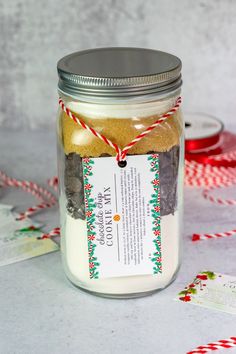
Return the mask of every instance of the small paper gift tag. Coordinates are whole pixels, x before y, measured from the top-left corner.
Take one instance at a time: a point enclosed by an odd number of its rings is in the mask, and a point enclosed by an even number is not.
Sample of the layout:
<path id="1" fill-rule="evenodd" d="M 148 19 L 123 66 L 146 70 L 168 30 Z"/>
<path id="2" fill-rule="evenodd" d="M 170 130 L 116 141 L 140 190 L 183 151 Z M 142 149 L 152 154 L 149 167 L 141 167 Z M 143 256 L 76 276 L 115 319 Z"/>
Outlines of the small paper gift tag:
<path id="1" fill-rule="evenodd" d="M 37 239 L 43 234 L 39 227 L 40 225 L 28 218 L 21 220 L 17 220 L 19 214 L 12 212 L 12 206 L 4 205 L 0 204 L 0 266 L 2 266 L 45 254 L 50 252 L 57 251 L 59 247 L 56 243 L 49 239 L 45 239 L 41 240 Z"/>
<path id="2" fill-rule="evenodd" d="M 236 314 L 236 277 L 231 276 L 213 272 L 209 271 L 204 271 L 196 275 L 196 276 L 191 283 L 185 287 L 185 289 L 180 292 L 175 300 L 186 302 L 192 304 L 197 305 L 226 312 L 233 314 Z"/>
<path id="3" fill-rule="evenodd" d="M 32 258 L 38 256 L 55 251 L 56 251 L 60 248 L 56 243 L 49 239 L 38 239 L 34 237 L 27 237 L 25 238 L 17 239 L 4 243 L 0 243 L 0 266 L 8 265 L 17 262 Z"/>

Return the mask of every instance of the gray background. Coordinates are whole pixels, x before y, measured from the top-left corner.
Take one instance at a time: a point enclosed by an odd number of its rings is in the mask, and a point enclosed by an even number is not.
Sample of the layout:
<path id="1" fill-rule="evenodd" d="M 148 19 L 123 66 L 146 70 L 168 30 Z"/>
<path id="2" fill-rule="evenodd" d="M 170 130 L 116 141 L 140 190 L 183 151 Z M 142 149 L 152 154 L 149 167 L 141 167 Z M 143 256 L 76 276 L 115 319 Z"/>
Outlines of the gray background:
<path id="1" fill-rule="evenodd" d="M 213 114 L 220 118 L 229 126 L 234 120 L 236 104 L 236 72 L 235 68 L 236 48 L 236 1 L 230 0 L 131 0 L 39 0 L 0 0 L 0 42 L 1 46 L 0 63 L 0 124 L 9 127 L 35 128 L 40 127 L 53 127 L 55 120 L 57 104 L 57 82 L 56 63 L 59 58 L 71 52 L 92 47 L 111 46 L 134 46 L 149 47 L 170 52 L 180 57 L 183 61 L 184 89 L 184 110 L 202 111 Z"/>
<path id="2" fill-rule="evenodd" d="M 184 88 L 184 109 L 203 111 L 214 114 L 235 130 L 236 83 L 236 1 L 224 0 L 122 0 L 118 1 L 106 0 L 0 0 L 0 168 L 12 177 L 34 181 L 46 187 L 46 179 L 56 174 L 55 124 L 57 105 L 57 82 L 56 63 L 59 58 L 72 51 L 101 46 L 139 46 L 156 48 L 174 53 L 183 60 Z M 235 335 L 235 316 L 196 306 L 173 301 L 179 291 L 183 289 L 199 271 L 206 269 L 236 276 L 235 252 L 236 237 L 192 243 L 190 235 L 195 232 L 221 232 L 235 228 L 235 207 L 214 205 L 205 200 L 198 189 L 186 188 L 183 241 L 183 263 L 176 281 L 164 291 L 149 297 L 129 301 L 101 299 L 78 290 L 65 279 L 59 252 L 0 268 L 0 354 L 183 354 L 200 345 Z M 33 197 L 13 189 L 0 191 L 1 203 L 8 203 L 17 206 L 19 212 L 36 203 Z M 45 232 L 59 225 L 57 206 L 38 214 L 33 218 L 45 224 Z M 231 198 L 235 191 L 228 191 Z M 30 133 L 25 129 L 35 129 Z"/>

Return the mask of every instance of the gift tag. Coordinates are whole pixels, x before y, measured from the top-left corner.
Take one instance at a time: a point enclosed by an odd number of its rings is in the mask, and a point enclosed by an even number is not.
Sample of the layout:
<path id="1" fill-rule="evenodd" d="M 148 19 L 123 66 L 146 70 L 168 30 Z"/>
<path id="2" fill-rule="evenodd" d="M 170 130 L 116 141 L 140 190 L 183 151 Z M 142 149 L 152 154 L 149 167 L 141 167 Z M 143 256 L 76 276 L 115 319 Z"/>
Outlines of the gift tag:
<path id="1" fill-rule="evenodd" d="M 5 205 L 0 204 L 0 266 L 6 265 L 41 255 L 58 250 L 59 246 L 53 241 L 48 239 L 41 240 L 37 239 L 43 234 L 40 228 L 40 224 L 35 222 L 28 218 L 21 220 L 16 220 L 20 215 L 12 211 L 13 207 Z"/>
<path id="2" fill-rule="evenodd" d="M 88 242 L 90 278 L 114 277 L 145 274 L 157 274 L 162 272 L 161 247 L 160 189 L 159 180 L 159 158 L 158 154 L 127 156 L 127 160 L 119 165 L 114 157 L 92 158 L 83 158 L 83 165 L 85 204 Z"/>
<path id="3" fill-rule="evenodd" d="M 38 256 L 55 251 L 59 250 L 59 246 L 54 242 L 50 239 L 45 239 L 41 240 L 34 237 L 24 237 L 24 238 L 9 240 L 11 241 L 0 242 L 0 266 L 8 265 L 17 262 L 32 258 Z"/>
<path id="4" fill-rule="evenodd" d="M 8 224 L 15 221 L 16 218 L 12 212 L 13 206 L 10 205 L 0 204 L 0 228 L 3 228 L 5 224 Z M 1 231 L 0 233 L 0 239 L 1 237 Z"/>
<path id="5" fill-rule="evenodd" d="M 178 300 L 192 304 L 197 305 L 230 313 L 236 314 L 236 277 L 213 272 L 209 271 L 205 271 L 198 274 L 193 281 L 180 292 L 175 300 Z"/>

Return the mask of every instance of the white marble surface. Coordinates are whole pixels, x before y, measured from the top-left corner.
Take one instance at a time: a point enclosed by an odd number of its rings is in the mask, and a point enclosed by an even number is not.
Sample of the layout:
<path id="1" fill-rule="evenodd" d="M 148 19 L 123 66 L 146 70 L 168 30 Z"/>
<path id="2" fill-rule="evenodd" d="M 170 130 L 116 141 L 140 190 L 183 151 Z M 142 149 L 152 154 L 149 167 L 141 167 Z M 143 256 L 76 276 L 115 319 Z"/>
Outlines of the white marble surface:
<path id="1" fill-rule="evenodd" d="M 235 227 L 235 208 L 215 206 L 201 198 L 200 191 L 186 189 L 185 198 L 185 217 L 183 263 L 177 280 L 165 290 L 149 297 L 132 300 L 111 300 L 96 297 L 83 292 L 72 286 L 64 275 L 59 252 L 0 268 L 0 353 L 7 354 L 125 354 L 153 354 L 183 354 L 199 345 L 236 335 L 235 316 L 179 302 L 172 300 L 176 295 L 199 271 L 206 269 L 233 275 L 236 275 L 235 249 L 236 245 L 236 236 L 226 239 L 201 242 L 193 244 L 190 239 L 191 233 L 201 231 L 221 231 Z M 56 173 L 56 152 L 54 135 L 43 131 L 33 132 L 0 130 L 0 167 L 7 173 L 18 178 L 33 180 L 42 184 L 51 176 Z M 20 210 L 34 202 L 33 198 L 13 190 L 8 193 L 1 191 L 1 202 L 8 202 L 19 206 Z M 55 207 L 51 212 L 38 214 L 37 219 L 46 223 L 48 229 L 59 224 L 57 212 Z M 236 350 L 231 348 L 232 354 Z"/>
<path id="2" fill-rule="evenodd" d="M 179 56 L 183 62 L 183 81 L 184 104 L 187 109 L 211 113 L 228 124 L 235 117 L 236 101 L 236 92 L 235 88 L 236 76 L 235 64 L 236 50 L 235 42 L 236 36 L 236 0 L 230 0 L 121 0 L 10 0 L 0 0 L 0 45 L 2 49 L 0 57 L 0 75 L 1 79 L 0 92 L 0 122 L 6 126 L 29 127 L 33 128 L 53 126 L 54 112 L 57 105 L 57 82 L 56 63 L 63 56 L 71 52 L 95 47 L 118 46 L 148 47 L 169 52 Z M 17 113 L 17 119 L 9 119 Z"/>

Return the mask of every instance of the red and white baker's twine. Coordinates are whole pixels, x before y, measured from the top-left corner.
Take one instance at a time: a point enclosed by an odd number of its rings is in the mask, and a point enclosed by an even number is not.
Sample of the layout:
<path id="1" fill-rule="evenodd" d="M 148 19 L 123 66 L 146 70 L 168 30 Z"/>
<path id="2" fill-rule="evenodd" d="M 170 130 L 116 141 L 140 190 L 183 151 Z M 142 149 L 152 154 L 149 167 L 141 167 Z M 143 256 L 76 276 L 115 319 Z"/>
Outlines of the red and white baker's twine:
<path id="1" fill-rule="evenodd" d="M 58 189 L 58 178 L 59 177 L 55 176 L 53 177 L 47 181 L 49 186 L 53 188 L 57 193 Z"/>
<path id="2" fill-rule="evenodd" d="M 18 180 L 14 178 L 7 176 L 4 172 L 0 171 L 0 181 L 1 187 L 14 187 L 22 189 L 22 190 L 31 194 L 41 202 L 35 206 L 29 208 L 24 212 L 20 213 L 18 220 L 22 220 L 32 215 L 41 210 L 54 206 L 57 202 L 57 198 L 50 192 L 46 189 L 33 182 L 28 181 L 24 180 Z M 43 234 L 41 238 L 48 238 L 53 236 L 60 235 L 60 228 L 56 228 L 48 234 Z M 55 184 L 56 179 L 55 178 L 50 182 Z"/>
<path id="3" fill-rule="evenodd" d="M 60 236 L 60 229 L 61 228 L 57 227 L 53 229 L 48 233 L 43 234 L 40 238 L 42 239 L 51 238 L 56 236 Z"/>
<path id="4" fill-rule="evenodd" d="M 30 216 L 40 210 L 51 207 L 57 203 L 57 200 L 54 195 L 47 190 L 48 189 L 43 188 L 37 184 L 36 183 L 24 180 L 22 181 L 10 177 L 1 171 L 0 170 L 0 175 L 1 183 L 2 187 L 13 187 L 20 188 L 29 193 L 30 193 L 39 200 L 40 200 L 40 204 L 38 204 L 35 206 L 29 208 L 24 212 L 20 213 L 19 218 L 21 220 Z"/>
<path id="5" fill-rule="evenodd" d="M 189 352 L 186 353 L 188 354 L 203 354 L 207 353 L 211 351 L 214 351 L 222 349 L 226 349 L 234 347 L 236 347 L 236 337 L 230 337 L 229 339 L 223 340 L 218 340 L 220 341 L 210 343 L 206 345 L 202 345 L 197 347 L 197 348 Z"/>
<path id="6" fill-rule="evenodd" d="M 193 161 L 185 160 L 185 184 L 189 186 L 200 187 L 204 187 L 202 194 L 204 198 L 214 203 L 221 205 L 236 206 L 236 199 L 225 199 L 213 196 L 212 193 L 214 190 L 223 188 L 231 186 L 236 184 L 236 168 L 220 166 L 215 166 L 203 164 Z M 227 237 L 236 234 L 236 229 L 218 233 L 193 234 L 192 241 L 206 240 L 209 239 Z M 229 154 L 223 154 L 217 156 L 217 160 L 220 161 L 220 159 L 230 161 L 234 155 L 234 153 L 236 157 L 236 151 Z"/>
<path id="7" fill-rule="evenodd" d="M 91 132 L 92 134 L 100 139 L 115 150 L 117 154 L 116 157 L 117 161 L 120 161 L 125 160 L 127 154 L 129 150 L 130 149 L 138 142 L 144 137 L 147 135 L 161 123 L 167 119 L 175 113 L 179 108 L 181 104 L 181 97 L 178 97 L 174 106 L 171 110 L 164 114 L 160 115 L 157 121 L 156 121 L 143 132 L 134 138 L 127 146 L 122 149 L 116 144 L 114 143 L 103 135 L 96 131 L 96 130 L 89 126 L 76 116 L 66 107 L 62 99 L 60 97 L 59 102 L 59 104 L 61 108 L 74 122 L 78 124 L 83 128 Z"/>

